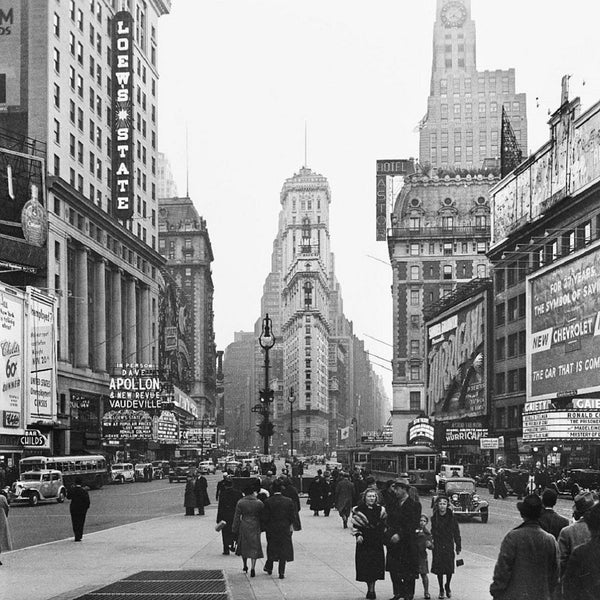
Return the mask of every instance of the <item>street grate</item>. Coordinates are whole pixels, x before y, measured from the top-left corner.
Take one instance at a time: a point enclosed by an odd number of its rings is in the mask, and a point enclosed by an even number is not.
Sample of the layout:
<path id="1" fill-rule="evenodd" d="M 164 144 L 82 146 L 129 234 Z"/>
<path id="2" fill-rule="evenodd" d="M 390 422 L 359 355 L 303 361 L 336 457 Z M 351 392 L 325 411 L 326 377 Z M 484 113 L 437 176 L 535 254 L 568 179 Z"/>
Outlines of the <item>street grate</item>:
<path id="1" fill-rule="evenodd" d="M 218 570 L 183 570 L 181 571 L 143 571 L 93 591 L 77 598 L 76 600 L 229 600 L 223 572 Z"/>

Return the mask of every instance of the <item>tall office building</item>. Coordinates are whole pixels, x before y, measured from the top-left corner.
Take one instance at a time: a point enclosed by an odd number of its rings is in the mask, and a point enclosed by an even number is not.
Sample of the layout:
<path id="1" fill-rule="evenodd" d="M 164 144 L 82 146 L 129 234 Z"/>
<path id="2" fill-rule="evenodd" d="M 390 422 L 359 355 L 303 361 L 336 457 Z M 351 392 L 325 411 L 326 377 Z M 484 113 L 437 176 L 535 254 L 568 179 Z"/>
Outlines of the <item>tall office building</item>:
<path id="1" fill-rule="evenodd" d="M 170 161 L 164 153 L 160 152 L 158 154 L 158 165 L 157 192 L 158 198 L 173 198 L 178 196 L 177 187 L 172 170 Z"/>
<path id="2" fill-rule="evenodd" d="M 158 360 L 158 272 L 164 261 L 157 251 L 157 205 L 156 182 L 157 154 L 157 34 L 159 18 L 170 11 L 170 0 L 68 0 L 57 2 L 26 0 L 15 2 L 0 1 L 0 10 L 10 24 L 12 34 L 0 36 L 0 127 L 11 131 L 11 135 L 31 138 L 46 144 L 47 189 L 46 204 L 49 225 L 45 287 L 58 296 L 58 422 L 42 425 L 55 453 L 102 450 L 100 426 L 107 397 L 109 378 L 121 364 L 154 363 Z M 131 208 L 131 217 L 120 222 L 116 217 L 115 183 L 122 185 L 121 202 Z M 127 114 L 116 108 L 115 89 L 125 90 L 128 98 Z M 116 148 L 116 124 L 127 129 L 127 139 Z M 115 16 L 122 8 L 129 13 L 117 32 Z M 120 48 L 114 42 L 120 35 Z M 121 54 L 120 63 L 112 59 Z M 122 69 L 117 79 L 117 65 Z"/>
<path id="3" fill-rule="evenodd" d="M 515 69 L 478 71 L 476 63 L 476 36 L 475 23 L 471 17 L 471 0 L 437 0 L 436 17 L 433 36 L 433 58 L 430 89 L 426 115 L 420 124 L 420 164 L 447 169 L 479 169 L 486 159 L 500 159 L 502 109 L 504 108 L 524 156 L 527 151 L 527 126 L 525 94 L 515 92 Z"/>

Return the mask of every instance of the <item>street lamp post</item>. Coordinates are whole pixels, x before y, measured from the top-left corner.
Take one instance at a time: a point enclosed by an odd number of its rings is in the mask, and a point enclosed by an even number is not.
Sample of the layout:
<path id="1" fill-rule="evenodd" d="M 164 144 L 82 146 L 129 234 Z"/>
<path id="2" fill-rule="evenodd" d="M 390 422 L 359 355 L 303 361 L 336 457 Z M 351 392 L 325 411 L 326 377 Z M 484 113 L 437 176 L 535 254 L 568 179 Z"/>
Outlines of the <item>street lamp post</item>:
<path id="1" fill-rule="evenodd" d="M 263 420 L 259 430 L 263 439 L 263 454 L 266 456 L 269 452 L 269 439 L 272 434 L 273 425 L 270 422 L 270 412 L 269 405 L 273 400 L 273 393 L 270 389 L 269 378 L 269 352 L 275 344 L 275 337 L 272 331 L 272 322 L 267 312 L 262 325 L 262 331 L 259 337 L 259 343 L 265 354 L 264 362 L 265 376 L 265 381 L 264 388 L 261 394 L 261 401 L 263 404 Z"/>
<path id="2" fill-rule="evenodd" d="M 290 389 L 290 393 L 288 399 L 289 404 L 290 402 L 290 426 L 289 430 L 290 434 L 290 457 L 293 461 L 294 453 L 294 447 L 293 442 L 294 438 L 293 413 L 293 405 L 296 399 L 294 393 L 294 389 L 292 386 Z"/>

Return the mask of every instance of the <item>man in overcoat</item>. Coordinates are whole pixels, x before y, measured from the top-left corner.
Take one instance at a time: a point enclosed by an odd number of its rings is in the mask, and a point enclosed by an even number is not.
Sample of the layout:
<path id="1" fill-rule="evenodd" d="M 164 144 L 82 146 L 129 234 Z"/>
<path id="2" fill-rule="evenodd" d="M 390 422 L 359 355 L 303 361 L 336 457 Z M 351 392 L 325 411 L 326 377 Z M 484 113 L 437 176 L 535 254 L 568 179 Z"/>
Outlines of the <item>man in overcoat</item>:
<path id="1" fill-rule="evenodd" d="M 344 529 L 348 528 L 348 519 L 353 505 L 354 491 L 354 486 L 350 481 L 347 473 L 343 472 L 340 477 L 335 488 L 334 502 L 339 515 L 342 519 Z"/>
<path id="2" fill-rule="evenodd" d="M 282 495 L 283 487 L 281 481 L 275 481 L 272 486 L 272 494 L 264 503 L 264 508 L 261 518 L 266 533 L 267 545 L 267 558 L 264 569 L 268 574 L 272 574 L 273 564 L 277 560 L 279 578 L 284 579 L 286 564 L 294 560 L 292 533 L 301 529 L 298 513 L 291 499 Z"/>
<path id="3" fill-rule="evenodd" d="M 234 543 L 234 538 L 232 530 L 232 526 L 237 502 L 242 498 L 242 493 L 234 488 L 231 478 L 227 478 L 224 482 L 220 492 L 216 519 L 217 523 L 223 521 L 227 524 L 221 530 L 223 546 L 223 555 L 229 555 L 231 551 L 235 550 Z"/>
<path id="4" fill-rule="evenodd" d="M 540 497 L 536 494 L 531 494 L 516 504 L 524 522 L 508 533 L 502 541 L 490 588 L 490 592 L 494 600 L 550 600 L 558 582 L 558 565 L 557 546 L 554 537 L 542 529 L 539 522 L 543 507 Z"/>
<path id="5" fill-rule="evenodd" d="M 282 495 L 289 498 L 293 501 L 297 511 L 299 512 L 301 509 L 300 501 L 298 491 L 292 483 L 290 479 L 287 475 L 281 474 L 278 479 L 283 485 Z"/>
<path id="6" fill-rule="evenodd" d="M 71 500 L 70 507 L 70 512 L 75 542 L 80 542 L 82 539 L 86 515 L 90 505 L 90 500 L 88 492 L 83 487 L 83 483 L 81 477 L 76 477 L 74 485 L 70 487 L 67 493 L 67 498 Z"/>
<path id="7" fill-rule="evenodd" d="M 317 476 L 314 477 L 309 486 L 308 493 L 310 506 L 313 511 L 313 516 L 319 516 L 319 512 L 325 508 L 325 503 L 327 491 L 327 487 L 324 479 L 322 475 L 322 471 L 320 468 L 317 472 Z"/>
<path id="8" fill-rule="evenodd" d="M 409 497 L 410 484 L 406 478 L 395 479 L 391 487 L 396 499 L 387 506 L 388 518 L 386 570 L 390 572 L 393 588 L 393 600 L 413 600 L 415 591 L 415 581 L 418 577 L 418 556 L 417 533 L 421 512 L 421 504 L 413 500 Z"/>
<path id="9" fill-rule="evenodd" d="M 207 488 L 208 486 L 206 478 L 201 474 L 199 474 L 196 479 L 194 486 L 194 490 L 196 497 L 196 505 L 198 509 L 198 515 L 205 515 L 205 506 L 210 505 Z"/>

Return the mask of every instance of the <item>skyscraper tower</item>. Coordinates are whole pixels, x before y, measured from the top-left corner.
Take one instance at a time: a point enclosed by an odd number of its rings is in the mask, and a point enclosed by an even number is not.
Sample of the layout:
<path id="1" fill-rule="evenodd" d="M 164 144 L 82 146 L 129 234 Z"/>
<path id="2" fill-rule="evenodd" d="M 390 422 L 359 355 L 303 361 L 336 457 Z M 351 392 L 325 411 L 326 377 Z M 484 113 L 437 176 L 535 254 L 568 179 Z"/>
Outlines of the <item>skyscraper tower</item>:
<path id="1" fill-rule="evenodd" d="M 436 16 L 433 39 L 433 57 L 430 92 L 428 99 L 427 113 L 420 125 L 420 164 L 449 169 L 476 169 L 481 167 L 486 159 L 497 159 L 487 163 L 495 166 L 500 155 L 501 121 L 503 107 L 511 124 L 524 156 L 527 150 L 526 94 L 515 92 L 515 69 L 477 71 L 476 60 L 476 36 L 475 23 L 471 17 L 471 0 L 437 0 Z"/>
<path id="2" fill-rule="evenodd" d="M 286 394 L 293 388 L 297 400 L 295 406 L 295 425 L 299 430 L 297 441 L 302 452 L 323 451 L 329 442 L 329 376 L 328 372 L 330 327 L 329 320 L 330 264 L 329 205 L 331 201 L 331 193 L 327 179 L 304 166 L 298 173 L 285 181 L 281 194 L 282 209 L 280 226 L 282 255 L 282 330 L 284 361 L 283 388 Z"/>

